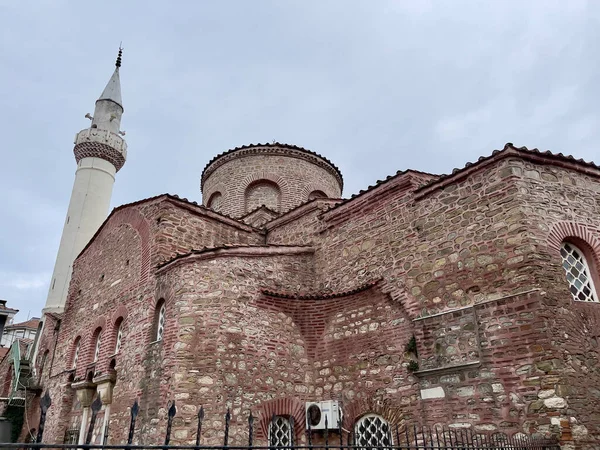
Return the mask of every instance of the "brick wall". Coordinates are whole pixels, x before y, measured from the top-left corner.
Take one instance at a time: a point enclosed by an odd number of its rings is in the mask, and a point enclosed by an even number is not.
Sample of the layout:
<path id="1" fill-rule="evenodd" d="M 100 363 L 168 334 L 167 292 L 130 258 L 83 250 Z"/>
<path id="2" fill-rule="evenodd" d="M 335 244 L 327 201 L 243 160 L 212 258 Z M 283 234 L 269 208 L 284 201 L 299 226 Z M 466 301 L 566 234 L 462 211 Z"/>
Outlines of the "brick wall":
<path id="1" fill-rule="evenodd" d="M 184 201 L 163 196 L 159 198 L 115 211 L 76 261 L 65 312 L 59 327 L 48 318 L 39 345 L 39 356 L 47 350 L 53 355 L 53 363 L 48 370 L 44 370 L 43 383 L 54 399 L 49 416 L 45 442 L 62 442 L 64 431 L 81 417 L 81 410 L 70 384 L 84 380 L 88 377 L 95 378 L 112 373 L 111 364 L 115 364 L 118 382 L 114 389 L 113 415 L 128 415 L 128 408 L 143 390 L 146 377 L 145 364 L 152 360 L 153 354 L 149 349 L 156 302 L 154 282 L 154 271 L 157 264 L 189 249 L 227 244 L 260 242 L 263 238 L 248 226 L 214 214 Z M 116 323 L 123 318 L 123 339 L 119 353 L 115 356 Z M 102 345 L 98 361 L 93 362 L 97 328 L 102 328 Z M 76 338 L 81 338 L 77 368 L 73 371 L 72 364 Z"/>
<path id="2" fill-rule="evenodd" d="M 49 416 L 48 442 L 59 440 L 74 405 L 68 379 L 83 379 L 89 370 L 108 374 L 114 322 L 124 316 L 124 345 L 116 360 L 117 381 L 111 415 L 112 442 L 124 439 L 130 405 L 139 397 L 142 407 L 139 420 L 140 443 L 158 443 L 166 425 L 166 402 L 174 398 L 179 408 L 174 427 L 174 442 L 193 443 L 194 418 L 200 403 L 207 409 L 206 443 L 221 443 L 225 407 L 232 407 L 232 442 L 243 443 L 248 411 L 257 414 L 258 439 L 265 439 L 265 421 L 273 412 L 293 415 L 303 425 L 303 401 L 337 399 L 343 401 L 347 429 L 364 412 L 378 412 L 396 425 L 407 421 L 475 428 L 479 432 L 563 432 L 563 441 L 599 441 L 599 305 L 574 303 L 568 291 L 558 253 L 561 240 L 570 234 L 589 243 L 591 252 L 600 250 L 597 220 L 599 212 L 597 175 L 515 156 L 493 159 L 465 174 L 424 186 L 431 176 L 406 172 L 349 201 L 316 200 L 266 223 L 264 232 L 184 201 L 165 196 L 117 210 L 77 262 L 61 327 L 46 327 L 42 339 L 44 348 L 56 348 L 55 366 L 44 381 L 59 405 Z M 163 341 L 153 343 L 151 333 L 157 300 L 167 301 L 167 327 Z M 90 366 L 93 332 L 99 326 L 107 332 L 99 362 Z M 75 373 L 69 370 L 73 339 L 81 334 L 84 359 Z M 205 180 L 205 199 L 213 175 L 231 165 L 256 159 L 257 168 L 265 155 L 251 155 L 225 162 Z M 286 159 L 270 156 L 271 166 L 286 174 Z M 226 245 L 235 247 L 197 252 L 166 262 L 193 249 Z M 413 334 L 416 339 L 418 355 L 404 350 Z M 409 370 L 410 361 L 419 362 L 417 370 Z M 241 209 L 243 195 L 232 202 Z"/>
<path id="3" fill-rule="evenodd" d="M 206 168 L 202 189 L 204 205 L 217 192 L 222 193 L 217 207 L 220 212 L 235 217 L 240 217 L 262 204 L 281 212 L 287 211 L 309 200 L 310 194 L 314 191 L 321 191 L 331 198 L 339 198 L 341 194 L 341 177 L 336 177 L 337 170 L 323 159 L 302 151 L 273 147 L 257 149 L 254 153 L 239 153 L 227 154 L 224 164 L 218 159 Z M 305 155 L 306 159 L 300 158 Z"/>

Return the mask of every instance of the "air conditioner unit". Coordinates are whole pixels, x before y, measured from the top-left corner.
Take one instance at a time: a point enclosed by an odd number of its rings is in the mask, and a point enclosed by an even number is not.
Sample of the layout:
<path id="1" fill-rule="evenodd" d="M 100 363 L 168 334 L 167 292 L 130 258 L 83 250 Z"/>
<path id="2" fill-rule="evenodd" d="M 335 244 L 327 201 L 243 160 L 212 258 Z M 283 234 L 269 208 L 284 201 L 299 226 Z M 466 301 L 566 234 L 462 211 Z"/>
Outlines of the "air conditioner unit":
<path id="1" fill-rule="evenodd" d="M 317 430 L 323 430 L 326 428 L 325 423 L 327 420 L 327 429 L 337 429 L 339 425 L 337 421 L 341 422 L 343 418 L 341 407 L 338 401 L 328 400 L 329 401 L 311 402 L 306 402 L 305 406 L 306 420 L 306 429 Z"/>

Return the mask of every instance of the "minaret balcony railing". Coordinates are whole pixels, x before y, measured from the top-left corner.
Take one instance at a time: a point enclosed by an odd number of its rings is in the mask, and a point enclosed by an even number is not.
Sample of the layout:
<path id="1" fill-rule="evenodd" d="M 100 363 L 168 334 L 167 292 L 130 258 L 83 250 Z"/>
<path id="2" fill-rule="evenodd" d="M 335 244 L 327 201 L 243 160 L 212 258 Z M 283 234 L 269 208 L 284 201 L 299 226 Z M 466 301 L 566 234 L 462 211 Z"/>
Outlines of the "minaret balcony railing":
<path id="1" fill-rule="evenodd" d="M 75 145 L 86 142 L 96 142 L 108 145 L 117 150 L 126 158 L 127 154 L 127 143 L 121 136 L 108 130 L 104 130 L 95 128 L 81 130 L 75 137 Z"/>

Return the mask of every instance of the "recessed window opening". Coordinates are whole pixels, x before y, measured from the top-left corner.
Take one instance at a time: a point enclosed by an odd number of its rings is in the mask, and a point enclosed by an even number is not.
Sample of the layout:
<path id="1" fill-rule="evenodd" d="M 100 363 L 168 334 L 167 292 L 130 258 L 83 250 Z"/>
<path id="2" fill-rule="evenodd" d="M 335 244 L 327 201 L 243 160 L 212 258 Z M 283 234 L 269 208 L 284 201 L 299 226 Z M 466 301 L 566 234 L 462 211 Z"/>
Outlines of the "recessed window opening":
<path id="1" fill-rule="evenodd" d="M 166 313 L 166 306 L 165 301 L 161 299 L 156 306 L 154 324 L 155 322 L 154 329 L 154 341 L 159 341 L 163 340 L 164 333 L 165 329 Z"/>
<path id="2" fill-rule="evenodd" d="M 102 336 L 102 330 L 99 330 L 97 334 L 96 340 L 94 353 L 94 357 L 93 361 L 96 362 L 98 361 L 100 355 Z"/>
<path id="3" fill-rule="evenodd" d="M 562 244 L 560 252 L 562 259 L 562 265 L 565 272 L 570 291 L 575 301 L 594 302 L 598 302 L 598 296 L 594 285 L 591 268 L 583 250 L 571 242 L 566 241 Z"/>
<path id="4" fill-rule="evenodd" d="M 75 346 L 75 347 L 73 355 L 72 369 L 76 369 L 79 357 L 80 347 L 81 340 L 79 337 L 76 339 Z"/>
<path id="5" fill-rule="evenodd" d="M 116 337 L 114 353 L 115 354 L 119 353 L 120 348 L 121 348 L 123 333 L 123 320 L 118 321 Z"/>
<path id="6" fill-rule="evenodd" d="M 292 435 L 293 431 L 291 421 L 287 417 L 281 416 L 274 416 L 269 425 L 268 432 L 269 445 L 272 447 L 288 447 L 293 445 Z"/>
<path id="7" fill-rule="evenodd" d="M 357 421 L 355 426 L 356 446 L 363 449 L 388 448 L 393 445 L 392 436 L 389 424 L 384 418 L 376 414 L 368 414 L 363 416 Z"/>

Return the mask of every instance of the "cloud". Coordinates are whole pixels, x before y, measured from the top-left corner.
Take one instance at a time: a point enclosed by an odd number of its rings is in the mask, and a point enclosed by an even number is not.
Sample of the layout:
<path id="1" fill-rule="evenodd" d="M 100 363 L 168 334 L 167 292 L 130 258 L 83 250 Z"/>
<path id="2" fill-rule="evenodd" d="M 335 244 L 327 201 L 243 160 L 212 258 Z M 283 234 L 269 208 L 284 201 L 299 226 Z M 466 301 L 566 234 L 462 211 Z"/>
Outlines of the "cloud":
<path id="1" fill-rule="evenodd" d="M 41 311 L 55 260 L 76 169 L 72 151 L 73 134 L 90 124 L 85 118 L 111 74 L 119 41 L 126 47 L 121 71 L 124 105 L 123 129 L 127 130 L 128 161 L 115 179 L 112 207 L 167 191 L 200 201 L 199 180 L 202 168 L 213 156 L 232 147 L 275 139 L 307 147 L 331 159 L 344 173 L 346 197 L 400 169 L 412 168 L 444 174 L 509 142 L 571 154 L 588 160 L 595 159 L 600 142 L 597 111 L 600 31 L 595 19 L 600 15 L 600 3 L 586 0 L 488 2 L 460 0 L 449 2 L 383 0 L 377 3 L 351 0 L 179 2 L 177 7 L 155 0 L 139 4 L 109 0 L 102 3 L 105 10 L 118 13 L 99 15 L 94 4 L 47 0 L 42 2 L 0 2 L 0 36 L 3 47 L 3 69 L 0 73 L 0 122 L 4 125 L 0 191 L 4 193 L 0 238 L 0 296 L 24 310 Z"/>
<path id="2" fill-rule="evenodd" d="M 15 289 L 21 291 L 35 291 L 47 288 L 51 274 L 50 272 L 30 273 L 24 273 L 0 271 L 0 288 L 5 289 Z"/>

